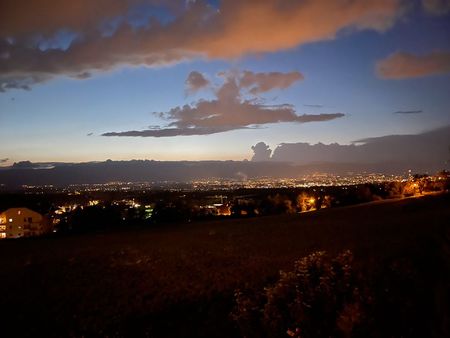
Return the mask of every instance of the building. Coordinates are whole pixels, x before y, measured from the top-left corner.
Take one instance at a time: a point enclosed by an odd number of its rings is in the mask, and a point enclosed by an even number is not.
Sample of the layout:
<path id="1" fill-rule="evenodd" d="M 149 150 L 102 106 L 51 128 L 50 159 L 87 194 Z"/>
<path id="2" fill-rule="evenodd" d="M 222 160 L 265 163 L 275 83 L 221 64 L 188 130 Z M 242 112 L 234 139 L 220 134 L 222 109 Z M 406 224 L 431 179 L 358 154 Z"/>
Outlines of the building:
<path id="1" fill-rule="evenodd" d="M 231 207 L 227 204 L 218 204 L 220 205 L 216 205 L 217 215 L 220 216 L 231 216 Z"/>
<path id="2" fill-rule="evenodd" d="M 17 238 L 26 237 L 39 236 L 45 233 L 47 229 L 44 217 L 40 214 L 27 208 L 22 207 L 20 208 L 10 208 L 0 213 L 0 239 L 9 238 Z"/>

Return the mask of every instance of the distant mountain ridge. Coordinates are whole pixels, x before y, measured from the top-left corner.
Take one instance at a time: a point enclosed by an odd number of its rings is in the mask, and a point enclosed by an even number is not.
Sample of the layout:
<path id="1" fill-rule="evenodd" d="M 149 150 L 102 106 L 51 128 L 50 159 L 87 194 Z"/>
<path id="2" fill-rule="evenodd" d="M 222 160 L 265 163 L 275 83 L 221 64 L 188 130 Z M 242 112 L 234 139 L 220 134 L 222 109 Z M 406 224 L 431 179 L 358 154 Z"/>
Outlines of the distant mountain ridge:
<path id="1" fill-rule="evenodd" d="M 283 178 L 298 178 L 303 175 L 315 173 L 325 173 L 343 175 L 351 173 L 376 172 L 390 174 L 406 173 L 408 169 L 412 169 L 416 172 L 427 172 L 427 167 L 407 165 L 403 163 L 384 163 L 372 164 L 350 163 L 335 163 L 319 162 L 306 165 L 299 165 L 283 162 L 219 161 L 171 161 L 133 160 L 129 161 L 116 161 L 58 164 L 48 169 L 42 169 L 41 165 L 26 167 L 12 167 L 0 169 L 0 183 L 11 189 L 17 188 L 23 185 L 43 185 L 66 186 L 72 184 L 87 184 L 117 182 L 162 182 L 166 181 L 175 182 L 187 182 L 200 179 L 217 178 L 240 180 L 262 177 Z"/>

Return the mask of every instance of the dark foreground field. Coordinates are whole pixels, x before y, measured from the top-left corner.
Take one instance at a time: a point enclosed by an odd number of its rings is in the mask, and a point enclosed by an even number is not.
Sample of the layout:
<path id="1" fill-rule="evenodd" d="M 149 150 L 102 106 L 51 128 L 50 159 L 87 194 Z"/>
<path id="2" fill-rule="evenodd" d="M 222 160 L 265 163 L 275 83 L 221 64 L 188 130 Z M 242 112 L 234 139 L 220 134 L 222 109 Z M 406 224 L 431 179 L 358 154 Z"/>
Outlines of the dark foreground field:
<path id="1" fill-rule="evenodd" d="M 374 270 L 389 273 L 396 269 L 402 272 L 395 282 L 393 290 L 384 290 L 386 299 L 379 304 L 396 304 L 378 310 L 385 311 L 386 317 L 380 325 L 389 326 L 389 321 L 400 323 L 401 332 L 393 330 L 390 335 L 394 337 L 443 337 L 449 334 L 450 197 L 445 195 L 328 210 L 291 216 L 276 216 L 192 224 L 185 224 L 155 229 L 138 229 L 56 238 L 31 239 L 0 242 L 0 336 L 105 336 L 238 337 L 239 332 L 229 314 L 234 306 L 233 292 L 238 287 L 261 288 L 275 281 L 280 270 L 291 270 L 294 261 L 317 250 L 326 250 L 333 255 L 345 249 L 353 250 L 355 263 L 370 279 Z M 399 309 L 409 309 L 398 314 L 395 306 Z M 384 278 L 379 273 L 374 278 Z"/>

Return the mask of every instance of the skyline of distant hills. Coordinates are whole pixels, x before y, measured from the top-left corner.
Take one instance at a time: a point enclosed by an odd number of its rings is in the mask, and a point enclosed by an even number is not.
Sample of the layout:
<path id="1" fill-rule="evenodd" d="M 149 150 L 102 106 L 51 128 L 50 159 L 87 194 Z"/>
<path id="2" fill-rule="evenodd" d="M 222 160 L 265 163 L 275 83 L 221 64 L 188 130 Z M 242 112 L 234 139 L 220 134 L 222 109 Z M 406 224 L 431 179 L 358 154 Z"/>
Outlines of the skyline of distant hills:
<path id="1" fill-rule="evenodd" d="M 410 170 L 414 173 L 426 173 L 433 174 L 440 170 L 447 169 L 442 167 L 432 171 L 426 169 L 428 168 L 401 163 L 385 163 L 369 164 L 347 163 L 317 163 L 306 165 L 296 165 L 284 162 L 218 161 L 154 161 L 148 160 L 110 161 L 102 162 L 93 162 L 73 164 L 57 164 L 52 167 L 43 167 L 46 169 L 35 169 L 38 167 L 20 168 L 4 168 L 0 170 L 0 183 L 8 189 L 14 189 L 24 185 L 52 185 L 60 187 L 72 184 L 98 184 L 112 182 L 188 182 L 194 180 L 218 178 L 242 181 L 260 177 L 283 178 L 300 178 L 304 175 L 319 173 L 342 175 L 362 173 L 406 174 Z"/>
<path id="2" fill-rule="evenodd" d="M 243 180 L 250 178 L 266 177 L 281 178 L 296 178 L 313 173 L 323 173 L 341 175 L 349 173 L 364 173 L 405 174 L 409 169 L 414 173 L 433 173 L 450 167 L 450 125 L 431 131 L 416 135 L 393 135 L 361 140 L 350 145 L 328 144 L 282 143 L 272 152 L 266 144 L 261 142 L 252 147 L 254 154 L 252 161 L 166 161 L 144 160 L 115 161 L 109 160 L 101 162 L 69 163 L 48 162 L 34 163 L 27 161 L 18 162 L 9 167 L 0 168 L 0 183 L 9 188 L 14 188 L 23 185 L 43 185 L 50 184 L 58 186 L 73 184 L 105 183 L 113 181 L 136 182 L 160 182 L 164 181 L 183 182 L 199 179 L 217 178 Z"/>

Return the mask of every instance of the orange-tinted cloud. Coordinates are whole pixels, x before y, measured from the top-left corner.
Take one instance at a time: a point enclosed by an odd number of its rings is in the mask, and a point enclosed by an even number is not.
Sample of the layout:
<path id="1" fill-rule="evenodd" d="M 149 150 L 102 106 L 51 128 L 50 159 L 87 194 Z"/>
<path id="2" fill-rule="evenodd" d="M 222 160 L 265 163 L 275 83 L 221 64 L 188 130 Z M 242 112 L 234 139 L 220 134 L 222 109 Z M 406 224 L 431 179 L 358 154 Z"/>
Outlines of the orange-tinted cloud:
<path id="1" fill-rule="evenodd" d="M 298 72 L 283 73 L 279 72 L 260 73 L 256 73 L 249 71 L 245 71 L 240 81 L 241 86 L 249 88 L 250 93 L 255 95 L 261 93 L 267 92 L 274 89 L 284 89 L 290 87 L 294 83 L 300 80 L 303 80 L 304 78 L 302 74 Z"/>
<path id="2" fill-rule="evenodd" d="M 442 51 L 435 51 L 425 55 L 418 55 L 402 52 L 397 52 L 378 62 L 376 66 L 376 70 L 379 77 L 386 79 L 403 79 L 428 76 L 432 75 L 445 74 L 450 72 L 450 52 Z"/>
<path id="3" fill-rule="evenodd" d="M 307 43 L 335 38 L 341 29 L 386 31 L 401 13 L 400 0 L 311 0 L 297 1 L 275 0 L 243 1 L 222 1 L 219 10 L 200 0 L 186 4 L 182 1 L 142 0 L 106 0 L 92 1 L 84 0 L 64 2 L 53 0 L 4 0 L 0 8 L 0 88 L 7 89 L 13 87 L 29 86 L 35 83 L 45 81 L 59 75 L 79 77 L 87 72 L 105 71 L 120 66 L 160 66 L 195 58 L 221 59 L 238 57 L 251 53 L 271 52 L 288 49 Z M 170 8 L 173 16 L 169 22 L 163 23 L 154 18 L 146 26 L 139 29 L 131 27 L 124 18 L 113 33 L 107 36 L 98 28 L 102 23 L 116 17 L 124 17 L 134 5 L 149 1 Z M 69 29 L 76 37 L 67 49 L 39 49 L 39 43 L 55 36 L 62 29 Z"/>
<path id="4" fill-rule="evenodd" d="M 243 83 L 250 72 L 234 72 L 221 73 L 224 83 L 215 90 L 216 99 L 210 100 L 200 100 L 193 104 L 173 108 L 167 112 L 156 113 L 157 116 L 169 122 L 168 126 L 139 131 L 112 132 L 104 133 L 103 136 L 130 136 L 153 137 L 162 137 L 182 135 L 203 135 L 223 132 L 231 130 L 252 128 L 266 124 L 285 122 L 301 123 L 327 121 L 342 117 L 344 113 L 320 114 L 308 114 L 298 115 L 292 105 L 288 104 L 268 105 L 255 99 L 255 94 L 248 90 L 248 83 Z M 272 87 L 266 90 L 278 88 L 282 89 L 289 86 L 283 82 L 283 86 L 267 81 Z M 272 79 L 269 73 L 258 73 L 258 79 Z M 277 78 L 289 78 L 291 73 L 278 73 Z M 265 85 L 266 81 L 260 80 L 260 84 Z M 291 81 L 290 86 L 295 82 Z"/>
<path id="5" fill-rule="evenodd" d="M 422 0 L 422 4 L 426 12 L 433 15 L 444 15 L 450 12 L 450 0 Z"/>
<path id="6" fill-rule="evenodd" d="M 83 32 L 94 29 L 108 19 L 125 15 L 134 6 L 140 4 L 151 4 L 160 5 L 165 4 L 165 6 L 173 9 L 178 2 L 178 6 L 184 2 L 180 0 L 76 0 L 72 1 L 50 0 L 2 0 L 0 3 L 0 35 L 4 37 L 7 36 L 19 38 L 32 34 L 52 35 L 57 31 L 61 29 L 67 29 L 79 32 Z"/>
<path id="7" fill-rule="evenodd" d="M 314 0 L 296 1 L 274 0 L 260 0 L 258 1 L 224 1 L 218 19 L 220 23 L 198 41 L 198 45 L 206 43 L 205 53 L 211 57 L 235 57 L 250 53 L 269 52 L 288 49 L 307 43 L 335 38 L 340 29 L 349 28 L 356 30 L 370 29 L 380 31 L 390 28 L 401 11 L 400 0 L 355 0 L 351 1 L 343 0 Z"/>

